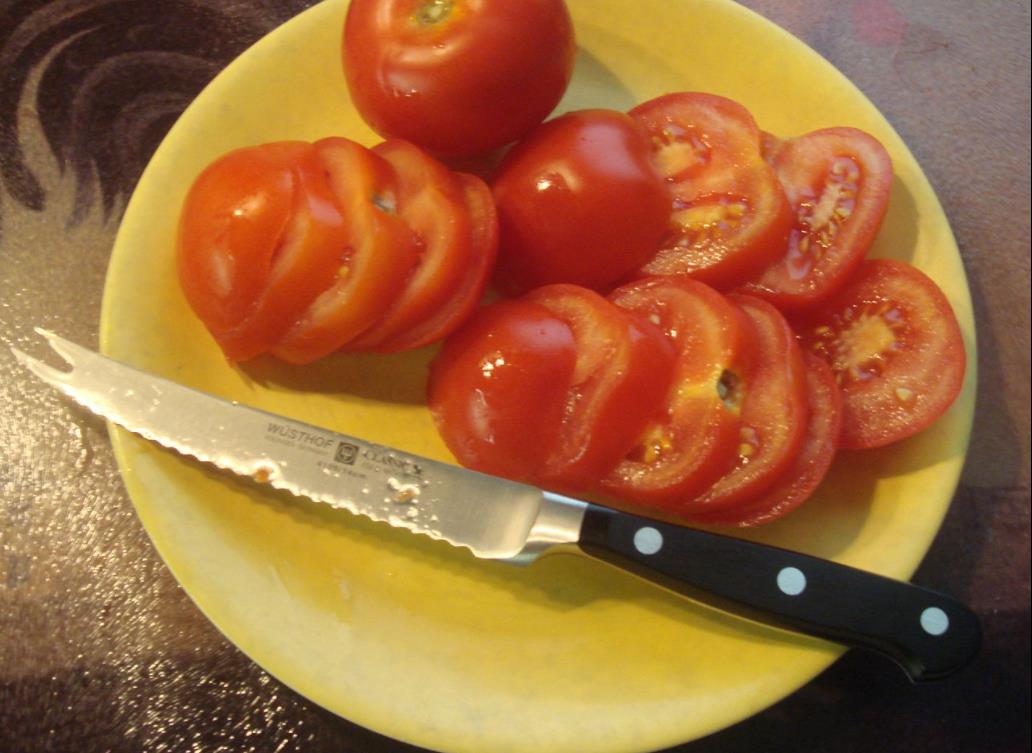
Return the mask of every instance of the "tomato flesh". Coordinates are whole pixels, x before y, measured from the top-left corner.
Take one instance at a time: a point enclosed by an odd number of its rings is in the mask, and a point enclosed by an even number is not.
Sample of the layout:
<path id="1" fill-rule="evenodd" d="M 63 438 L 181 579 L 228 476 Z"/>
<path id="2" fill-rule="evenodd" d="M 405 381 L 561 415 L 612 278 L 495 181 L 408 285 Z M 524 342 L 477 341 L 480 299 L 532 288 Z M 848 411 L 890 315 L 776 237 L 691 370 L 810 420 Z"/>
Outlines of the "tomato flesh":
<path id="1" fill-rule="evenodd" d="M 374 349 L 381 352 L 393 352 L 421 347 L 445 337 L 454 330 L 472 313 L 485 291 L 497 253 L 498 241 L 498 227 L 496 211 L 488 187 L 476 176 L 461 173 L 456 175 L 462 189 L 472 228 L 471 258 L 462 278 L 449 299 L 438 307 L 436 311 L 396 336 L 378 344 Z"/>
<path id="2" fill-rule="evenodd" d="M 807 397 L 809 412 L 809 420 L 801 448 L 788 468 L 765 492 L 734 507 L 694 516 L 694 520 L 701 523 L 747 527 L 769 523 L 795 509 L 810 497 L 824 478 L 834 459 L 842 426 L 842 398 L 830 367 L 823 360 L 805 351 Z"/>
<path id="3" fill-rule="evenodd" d="M 609 297 L 616 305 L 636 313 L 657 324 L 672 343 L 677 356 L 662 408 L 635 438 L 635 443 L 617 466 L 602 480 L 602 490 L 616 498 L 648 505 L 677 515 L 684 503 L 721 476 L 729 467 L 738 439 L 742 406 L 741 379 L 751 365 L 755 347 L 754 337 L 744 315 L 723 296 L 702 283 L 684 279 L 653 278 L 619 287 Z"/>
<path id="4" fill-rule="evenodd" d="M 757 344 L 756 359 L 745 375 L 738 449 L 730 470 L 703 492 L 685 504 L 684 509 L 690 513 L 727 509 L 740 504 L 766 491 L 793 462 L 805 435 L 808 419 L 805 367 L 795 336 L 784 317 L 771 305 L 759 299 L 738 295 L 730 297 L 744 312 L 752 324 Z"/>
<path id="5" fill-rule="evenodd" d="M 668 233 L 655 255 L 640 268 L 640 275 L 684 275 L 724 289 L 745 280 L 777 258 L 787 239 L 792 219 L 791 208 L 772 168 L 764 161 L 761 149 L 761 132 L 749 112 L 739 104 L 716 95 L 689 92 L 666 95 L 640 105 L 629 112 L 645 128 L 651 138 L 654 163 L 668 183 L 671 204 Z"/>
<path id="6" fill-rule="evenodd" d="M 568 325 L 543 306 L 526 300 L 501 301 L 480 311 L 449 338 L 431 363 L 428 387 L 428 405 L 441 437 L 460 463 L 470 468 L 519 480 L 534 481 L 541 477 L 559 442 L 561 424 L 568 406 L 568 388 L 577 362 L 574 334 Z"/>
<path id="7" fill-rule="evenodd" d="M 418 245 L 418 260 L 401 291 L 391 302 L 380 320 L 348 346 L 355 350 L 375 349 L 429 318 L 454 294 L 471 263 L 473 232 L 462 187 L 454 175 L 440 163 L 412 144 L 397 139 L 374 146 L 372 152 L 393 166 L 398 182 L 396 213 L 411 230 Z"/>
<path id="8" fill-rule="evenodd" d="M 334 199 L 343 209 L 345 224 L 343 237 L 326 243 L 319 250 L 321 263 L 332 263 L 335 277 L 316 295 L 307 295 L 308 306 L 292 320 L 293 324 L 271 350 L 276 356 L 291 363 L 309 363 L 344 347 L 383 316 L 388 307 L 404 290 L 409 272 L 415 262 L 417 250 L 415 239 L 407 224 L 394 212 L 384 208 L 399 191 L 391 165 L 370 151 L 347 139 L 336 137 L 320 141 L 315 145 L 322 169 L 335 193 Z"/>
<path id="9" fill-rule="evenodd" d="M 863 259 L 873 242 L 886 212 L 893 175 L 891 161 L 884 147 L 870 135 L 853 128 L 829 128 L 778 144 L 773 150 L 770 158 L 794 211 L 795 219 L 783 256 L 743 287 L 745 291 L 769 300 L 782 308 L 799 308 L 813 305 L 828 297 L 843 285 Z"/>
<path id="10" fill-rule="evenodd" d="M 546 308 L 569 325 L 574 334 L 577 353 L 575 369 L 569 386 L 568 407 L 561 431 L 560 445 L 546 467 L 544 478 L 550 482 L 578 488 L 590 487 L 607 474 L 632 447 L 635 439 L 660 408 L 671 377 L 675 351 L 661 331 L 652 323 L 619 308 L 597 293 L 575 285 L 556 284 L 535 289 L 525 298 Z M 517 410 L 526 410 L 527 406 L 513 406 Z"/>
<path id="11" fill-rule="evenodd" d="M 514 295 L 545 284 L 571 283 L 603 291 L 644 262 L 655 250 L 666 229 L 670 203 L 663 180 L 651 164 L 649 144 L 644 131 L 626 114 L 608 110 L 586 110 L 566 114 L 537 128 L 507 154 L 491 181 L 500 223 L 499 287 Z"/>
<path id="12" fill-rule="evenodd" d="M 910 264 L 896 260 L 878 259 L 864 262 L 847 285 L 821 306 L 794 322 L 803 346 L 829 363 L 844 397 L 844 414 L 841 447 L 855 449 L 884 446 L 916 434 L 937 419 L 952 403 L 962 387 L 966 363 L 963 338 L 949 302 L 934 282 Z"/>

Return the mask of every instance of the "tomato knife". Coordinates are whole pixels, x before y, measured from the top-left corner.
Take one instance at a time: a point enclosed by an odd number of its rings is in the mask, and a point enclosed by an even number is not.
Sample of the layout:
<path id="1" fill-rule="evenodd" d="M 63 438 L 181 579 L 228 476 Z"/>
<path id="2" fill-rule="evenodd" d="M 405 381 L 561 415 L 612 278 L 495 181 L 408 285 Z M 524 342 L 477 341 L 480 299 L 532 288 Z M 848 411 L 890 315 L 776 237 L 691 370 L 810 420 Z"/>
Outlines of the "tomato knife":
<path id="1" fill-rule="evenodd" d="M 553 549 L 573 549 L 716 608 L 776 627 L 878 652 L 896 661 L 914 682 L 943 678 L 966 666 L 978 651 L 982 636 L 977 616 L 960 602 L 940 593 L 808 555 L 642 517 L 422 457 L 208 395 L 139 370 L 37 329 L 72 370 L 61 371 L 12 348 L 19 363 L 90 411 L 159 445 L 286 492 L 467 548 L 477 557 L 524 564 Z"/>

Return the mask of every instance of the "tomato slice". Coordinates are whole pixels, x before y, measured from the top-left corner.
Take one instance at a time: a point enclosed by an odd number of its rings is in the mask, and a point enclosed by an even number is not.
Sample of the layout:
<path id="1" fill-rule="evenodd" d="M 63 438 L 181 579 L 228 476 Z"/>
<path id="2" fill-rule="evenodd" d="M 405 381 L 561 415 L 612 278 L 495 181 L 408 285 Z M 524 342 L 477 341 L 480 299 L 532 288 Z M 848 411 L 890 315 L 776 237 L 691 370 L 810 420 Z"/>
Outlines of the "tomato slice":
<path id="1" fill-rule="evenodd" d="M 569 325 L 574 334 L 577 355 L 574 373 L 569 388 L 567 412 L 560 431 L 560 443 L 546 467 L 543 478 L 549 483 L 579 488 L 594 486 L 600 478 L 606 476 L 631 449 L 648 422 L 660 409 L 673 373 L 675 351 L 660 329 L 644 318 L 617 307 L 600 295 L 586 288 L 568 284 L 542 286 L 530 292 L 526 299 L 542 305 Z"/>
<path id="2" fill-rule="evenodd" d="M 567 409 L 569 387 L 577 360 L 574 334 L 568 325 L 544 307 L 526 300 L 507 300 L 483 309 L 447 339 L 429 367 L 428 405 L 440 435 L 461 465 L 518 480 L 537 481 L 559 442 L 560 426 Z"/>
<path id="3" fill-rule="evenodd" d="M 430 316 L 393 338 L 373 348 L 381 352 L 396 352 L 421 347 L 445 337 L 454 330 L 472 313 L 485 291 L 498 250 L 498 219 L 490 190 L 482 180 L 472 175 L 459 173 L 457 177 L 462 188 L 472 227 L 472 252 L 469 264 L 461 281 L 451 297 Z"/>
<path id="4" fill-rule="evenodd" d="M 206 168 L 193 183 L 181 211 L 177 242 L 177 267 L 181 286 L 192 308 L 220 344 L 235 338 L 240 341 L 232 356 L 241 357 L 263 350 L 273 339 L 256 333 L 246 345 L 238 335 L 246 320 L 255 314 L 262 295 L 269 283 L 274 257 L 282 246 L 300 190 L 295 162 L 310 151 L 310 145 L 300 142 L 282 142 L 236 150 L 221 157 Z"/>
<path id="5" fill-rule="evenodd" d="M 769 144 L 770 158 L 794 211 L 795 219 L 784 255 L 743 287 L 746 292 L 765 298 L 782 308 L 799 308 L 816 304 L 838 290 L 861 262 L 874 241 L 887 209 L 893 176 L 891 160 L 881 143 L 865 132 L 851 128 L 831 128 L 813 132 L 776 145 Z"/>
<path id="6" fill-rule="evenodd" d="M 804 352 L 809 420 L 801 448 L 790 466 L 773 485 L 758 497 L 735 507 L 695 516 L 694 520 L 701 523 L 747 527 L 769 523 L 795 509 L 810 497 L 824 478 L 835 456 L 842 425 L 842 398 L 831 369 L 824 361 L 808 352 Z"/>
<path id="7" fill-rule="evenodd" d="M 377 321 L 405 286 L 417 252 L 415 239 L 403 220 L 391 208 L 398 192 L 392 167 L 371 151 L 348 139 L 333 137 L 315 143 L 321 172 L 331 185 L 335 201 L 342 209 L 345 222 L 340 237 L 322 243 L 320 263 L 332 265 L 333 276 L 327 285 L 307 296 L 308 306 L 286 322 L 292 325 L 273 349 L 273 354 L 286 361 L 300 364 L 312 362 L 341 348 Z"/>
<path id="8" fill-rule="evenodd" d="M 684 504 L 683 510 L 690 514 L 726 509 L 740 504 L 766 491 L 788 468 L 798 453 L 808 425 L 808 411 L 806 373 L 802 355 L 794 334 L 784 317 L 770 303 L 747 296 L 737 295 L 728 297 L 741 308 L 753 324 L 757 345 L 756 359 L 745 377 L 738 450 L 731 469 L 702 493 Z"/>
<path id="9" fill-rule="evenodd" d="M 658 252 L 640 268 L 641 275 L 685 275 L 718 287 L 727 287 L 742 282 L 777 259 L 784 247 L 792 221 L 791 207 L 776 176 L 761 154 L 761 133 L 750 113 L 738 103 L 715 95 L 689 92 L 666 95 L 641 104 L 629 113 L 643 125 L 652 139 L 654 164 L 667 181 L 672 197 L 671 229 Z"/>
<path id="10" fill-rule="evenodd" d="M 447 168 L 419 148 L 405 141 L 391 140 L 376 146 L 372 151 L 392 165 L 398 177 L 396 213 L 415 234 L 420 248 L 419 261 L 400 294 L 392 300 L 381 320 L 349 345 L 349 349 L 358 350 L 376 349 L 432 316 L 459 288 L 471 263 L 473 233 L 462 185 Z"/>
<path id="11" fill-rule="evenodd" d="M 751 326 L 742 312 L 722 295 L 702 283 L 686 279 L 651 278 L 617 288 L 609 297 L 616 305 L 642 315 L 658 325 L 673 344 L 677 355 L 664 405 L 640 433 L 620 464 L 600 482 L 603 490 L 617 498 L 679 513 L 682 503 L 718 479 L 729 467 L 738 444 L 744 376 L 751 368 L 755 345 Z"/>
<path id="12" fill-rule="evenodd" d="M 865 261 L 846 286 L 820 307 L 794 322 L 804 347 L 829 362 L 845 399 L 841 447 L 858 449 L 883 446 L 916 434 L 932 423 L 951 405 L 963 385 L 966 363 L 962 334 L 950 304 L 938 286 L 922 272 L 905 262 L 881 259 Z"/>

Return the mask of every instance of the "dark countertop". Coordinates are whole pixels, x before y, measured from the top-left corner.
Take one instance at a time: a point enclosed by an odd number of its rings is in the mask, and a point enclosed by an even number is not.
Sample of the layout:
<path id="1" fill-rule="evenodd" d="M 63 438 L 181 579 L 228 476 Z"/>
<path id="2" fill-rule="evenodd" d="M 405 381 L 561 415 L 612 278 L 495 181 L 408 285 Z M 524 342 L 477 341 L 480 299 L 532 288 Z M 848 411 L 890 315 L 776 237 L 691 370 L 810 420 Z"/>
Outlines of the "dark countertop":
<path id="1" fill-rule="evenodd" d="M 225 2 L 214 0 L 11 0 L 0 4 L 0 441 L 0 752 L 69 751 L 417 751 L 346 722 L 300 697 L 249 661 L 204 619 L 164 567 L 142 529 L 123 488 L 103 423 L 39 408 L 39 392 L 17 369 L 8 349 L 35 326 L 49 327 L 85 345 L 96 346 L 104 272 L 122 209 L 143 167 L 167 129 L 207 80 L 256 39 L 308 5 L 300 0 Z M 973 665 L 949 681 L 915 687 L 892 665 L 851 652 L 799 692 L 733 728 L 675 749 L 678 753 L 760 751 L 1015 753 L 1029 750 L 1030 210 L 1029 3 L 908 0 L 750 0 L 744 3 L 800 37 L 845 73 L 881 110 L 911 148 L 943 203 L 962 253 L 973 295 L 979 342 L 978 400 L 970 453 L 948 518 L 913 581 L 969 602 L 983 620 L 984 649 Z"/>

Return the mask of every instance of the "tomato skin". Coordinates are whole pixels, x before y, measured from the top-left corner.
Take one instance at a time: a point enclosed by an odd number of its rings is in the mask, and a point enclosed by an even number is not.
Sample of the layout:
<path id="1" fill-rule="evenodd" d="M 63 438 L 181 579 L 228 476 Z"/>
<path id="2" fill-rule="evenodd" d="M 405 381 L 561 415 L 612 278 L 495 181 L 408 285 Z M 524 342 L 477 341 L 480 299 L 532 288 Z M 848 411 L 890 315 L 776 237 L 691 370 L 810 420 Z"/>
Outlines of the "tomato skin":
<path id="1" fill-rule="evenodd" d="M 742 312 L 722 295 L 698 281 L 675 278 L 649 278 L 619 287 L 609 295 L 613 303 L 656 322 L 672 342 L 677 355 L 664 406 L 637 436 L 634 449 L 601 482 L 601 490 L 616 498 L 648 506 L 676 516 L 683 514 L 682 505 L 726 473 L 735 454 L 741 420 L 741 401 L 737 386 L 752 367 L 756 345 L 752 328 Z"/>
<path id="2" fill-rule="evenodd" d="M 766 299 L 783 309 L 797 309 L 815 305 L 843 286 L 864 258 L 874 241 L 887 209 L 893 174 L 890 157 L 881 143 L 865 132 L 851 128 L 828 128 L 774 145 L 769 145 L 771 162 L 793 208 L 795 219 L 784 255 L 743 286 L 743 291 Z"/>
<path id="3" fill-rule="evenodd" d="M 352 0 L 344 26 L 343 61 L 348 87 L 357 110 L 375 131 L 385 138 L 402 138 L 442 155 L 468 155 L 488 151 L 518 139 L 546 117 L 560 100 L 572 75 L 575 46 L 572 22 L 563 0 L 453 0 L 447 4 L 429 0 Z"/>
<path id="4" fill-rule="evenodd" d="M 745 375 L 744 399 L 742 404 L 740 441 L 737 456 L 730 470 L 703 492 L 685 504 L 684 509 L 689 515 L 729 509 L 748 501 L 770 488 L 792 463 L 802 445 L 809 419 L 806 373 L 801 351 L 789 324 L 776 308 L 763 300 L 741 295 L 728 296 L 751 320 L 756 334 L 757 350 L 753 366 Z"/>
<path id="5" fill-rule="evenodd" d="M 308 305 L 308 301 L 331 284 L 337 267 L 337 249 L 343 249 L 347 239 L 344 223 L 313 146 L 297 142 L 281 142 L 238 150 L 216 161 L 197 178 L 182 209 L 177 255 L 181 284 L 191 304 L 230 360 L 247 360 L 270 349 Z"/>
<path id="6" fill-rule="evenodd" d="M 550 485 L 576 489 L 590 488 L 611 471 L 633 446 L 638 436 L 662 406 L 672 376 L 675 351 L 660 329 L 646 319 L 618 307 L 594 291 L 570 284 L 555 284 L 534 289 L 524 298 L 542 306 L 567 323 L 574 335 L 577 355 L 574 372 L 568 385 L 567 409 L 560 432 L 559 444 L 543 470 L 542 479 Z"/>
<path id="7" fill-rule="evenodd" d="M 797 508 L 811 496 L 825 476 L 836 454 L 842 425 L 842 397 L 830 367 L 821 359 L 808 352 L 804 352 L 809 413 L 809 420 L 801 448 L 790 466 L 772 486 L 759 496 L 734 507 L 694 516 L 693 520 L 700 523 L 749 527 L 770 523 Z"/>
<path id="8" fill-rule="evenodd" d="M 925 429 L 951 405 L 963 385 L 966 363 L 963 337 L 949 302 L 933 280 L 908 263 L 886 259 L 865 260 L 847 284 L 822 305 L 793 320 L 803 346 L 829 363 L 843 392 L 844 412 L 841 447 L 851 449 L 880 447 L 905 439 Z"/>
<path id="9" fill-rule="evenodd" d="M 651 163 L 649 143 L 643 131 L 627 114 L 598 109 L 569 113 L 539 126 L 506 155 L 491 181 L 500 222 L 499 286 L 513 295 L 548 283 L 570 283 L 598 290 L 606 288 L 645 261 L 654 252 L 666 229 L 669 213 L 669 199 L 665 185 Z"/>
<path id="10" fill-rule="evenodd" d="M 526 300 L 505 300 L 483 309 L 447 339 L 431 364 L 428 386 L 428 405 L 442 439 L 462 465 L 517 480 L 533 481 L 540 478 L 559 441 L 559 428 L 567 410 L 568 390 L 577 358 L 574 337 L 568 325 L 542 306 Z"/>
<path id="11" fill-rule="evenodd" d="M 672 204 L 668 234 L 655 254 L 639 269 L 639 276 L 658 275 L 688 276 L 721 289 L 733 288 L 778 258 L 787 239 L 792 220 L 791 207 L 771 167 L 763 160 L 761 132 L 749 112 L 740 104 L 720 96 L 694 92 L 682 92 L 658 97 L 634 108 L 628 113 L 644 127 L 651 139 L 654 163 L 667 182 Z"/>

